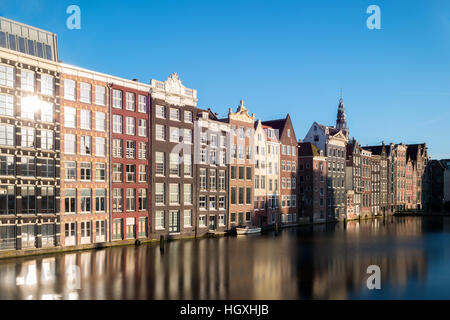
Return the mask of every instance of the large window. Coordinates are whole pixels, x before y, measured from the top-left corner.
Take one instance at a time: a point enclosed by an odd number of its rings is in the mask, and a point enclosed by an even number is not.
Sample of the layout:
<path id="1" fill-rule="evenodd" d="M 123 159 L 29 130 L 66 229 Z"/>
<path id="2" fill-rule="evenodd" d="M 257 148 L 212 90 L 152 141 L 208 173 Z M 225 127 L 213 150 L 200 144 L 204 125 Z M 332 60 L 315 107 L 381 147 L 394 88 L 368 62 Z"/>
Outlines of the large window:
<path id="1" fill-rule="evenodd" d="M 133 137 L 136 133 L 135 120 L 137 120 L 133 117 L 126 117 L 126 134 L 129 135 L 133 135 Z"/>
<path id="2" fill-rule="evenodd" d="M 164 230 L 165 228 L 165 216 L 164 211 L 156 211 L 155 214 L 155 229 L 158 230 Z"/>
<path id="3" fill-rule="evenodd" d="M 113 115 L 113 133 L 117 133 L 122 134 L 123 130 L 123 127 L 122 116 L 118 115 Z"/>
<path id="4" fill-rule="evenodd" d="M 67 154 L 76 154 L 76 136 L 73 134 L 65 134 L 64 137 L 64 152 Z"/>
<path id="5" fill-rule="evenodd" d="M 175 232 L 175 233 L 180 231 L 180 218 L 179 211 L 175 210 L 171 210 L 169 213 L 169 232 Z"/>
<path id="6" fill-rule="evenodd" d="M 200 189 L 206 190 L 205 189 L 207 188 L 207 184 L 206 169 L 202 168 L 200 170 Z"/>
<path id="7" fill-rule="evenodd" d="M 136 152 L 135 147 L 136 142 L 134 141 L 126 141 L 126 158 L 129 159 L 135 159 Z"/>
<path id="8" fill-rule="evenodd" d="M 165 153 L 161 152 L 156 152 L 155 160 L 156 170 L 156 174 L 159 175 L 165 175 Z"/>
<path id="9" fill-rule="evenodd" d="M 41 133 L 41 149 L 49 150 L 53 150 L 54 148 L 54 138 L 53 131 L 47 130 L 41 130 L 40 135 Z"/>
<path id="10" fill-rule="evenodd" d="M 175 153 L 171 153 L 170 156 L 170 175 L 180 176 L 180 158 L 179 154 Z"/>
<path id="11" fill-rule="evenodd" d="M 139 165 L 138 170 L 139 168 L 138 175 L 139 173 L 138 182 L 147 182 L 147 166 L 145 165 Z"/>
<path id="12" fill-rule="evenodd" d="M 55 176 L 55 160 L 53 159 L 42 159 L 40 160 L 41 164 L 41 176 L 43 177 L 50 178 L 54 178 Z"/>
<path id="13" fill-rule="evenodd" d="M 14 116 L 14 96 L 5 94 L 0 94 L 0 115 L 10 116 Z"/>
<path id="14" fill-rule="evenodd" d="M 76 128 L 76 109 L 71 107 L 64 107 L 64 126 L 70 128 Z"/>
<path id="15" fill-rule="evenodd" d="M 173 142 L 180 142 L 180 129 L 176 127 L 170 127 L 170 141 Z"/>
<path id="16" fill-rule="evenodd" d="M 96 189 L 95 192 L 95 211 L 98 212 L 105 212 L 106 210 L 106 189 Z"/>
<path id="17" fill-rule="evenodd" d="M 139 223 L 138 227 L 139 227 L 138 233 L 139 237 L 146 237 L 147 235 L 147 218 L 144 217 L 140 217 L 139 219 Z"/>
<path id="18" fill-rule="evenodd" d="M 187 228 L 192 227 L 192 210 L 184 210 L 183 216 L 184 220 L 184 227 Z"/>
<path id="19" fill-rule="evenodd" d="M 213 190 L 215 190 L 217 186 L 217 182 L 216 175 L 217 174 L 216 170 L 210 170 L 209 175 L 209 188 Z"/>
<path id="20" fill-rule="evenodd" d="M 220 172 L 219 170 L 219 190 L 224 191 L 222 190 L 226 190 L 226 180 L 225 171 L 221 170 Z"/>
<path id="21" fill-rule="evenodd" d="M 135 111 L 135 94 L 133 93 L 127 92 L 126 95 L 126 109 L 130 111 Z"/>
<path id="22" fill-rule="evenodd" d="M 76 166 L 76 162 L 74 161 L 66 161 L 64 164 L 65 176 L 65 180 L 68 181 L 75 181 L 76 179 L 77 173 Z"/>
<path id="23" fill-rule="evenodd" d="M 91 139 L 93 139 L 89 136 L 81 136 L 80 139 L 80 154 L 83 155 L 90 155 L 92 154 Z"/>
<path id="24" fill-rule="evenodd" d="M 113 239 L 116 240 L 120 240 L 124 237 L 122 237 L 123 232 L 123 228 L 122 219 L 114 219 L 113 226 Z"/>
<path id="25" fill-rule="evenodd" d="M 7 146 L 14 146 L 14 139 L 15 141 L 14 132 L 14 127 L 12 126 L 1 124 L 0 125 L 0 145 Z"/>
<path id="26" fill-rule="evenodd" d="M 122 164 L 114 163 L 113 166 L 113 182 L 122 182 L 123 180 L 123 166 Z"/>
<path id="27" fill-rule="evenodd" d="M 166 118 L 165 107 L 160 105 L 156 105 L 156 117 L 159 118 L 164 119 Z"/>
<path id="28" fill-rule="evenodd" d="M 156 140 L 163 141 L 165 141 L 166 137 L 165 132 L 165 127 L 164 125 L 160 125 L 156 124 L 155 128 L 156 132 Z"/>
<path id="29" fill-rule="evenodd" d="M 80 101 L 84 103 L 91 103 L 91 85 L 88 83 L 81 82 L 80 85 Z"/>
<path id="30" fill-rule="evenodd" d="M 91 189 L 81 189 L 81 212 L 84 213 L 90 213 L 92 209 L 92 193 Z"/>
<path id="31" fill-rule="evenodd" d="M 138 209 L 139 211 L 143 211 L 147 210 L 147 189 L 138 189 Z"/>
<path id="32" fill-rule="evenodd" d="M 81 119 L 81 123 L 80 125 L 81 129 L 90 130 L 92 129 L 92 120 L 91 111 L 89 110 L 81 110 L 80 113 Z"/>
<path id="33" fill-rule="evenodd" d="M 12 250 L 16 248 L 16 227 L 14 226 L 0 226 L 0 250 Z"/>
<path id="34" fill-rule="evenodd" d="M 170 198 L 169 200 L 171 204 L 179 204 L 180 202 L 180 185 L 178 184 L 170 184 L 169 187 Z"/>
<path id="35" fill-rule="evenodd" d="M 35 146 L 35 129 L 33 128 L 23 128 L 25 127 L 21 128 L 21 146 L 27 148 L 34 148 Z"/>
<path id="36" fill-rule="evenodd" d="M 23 157 L 21 158 L 20 167 L 20 174 L 21 176 L 25 176 L 34 177 L 36 174 L 36 159 L 34 158 Z"/>
<path id="37" fill-rule="evenodd" d="M 192 177 L 192 156 L 188 154 L 184 154 L 184 164 L 183 162 L 184 168 L 184 176 Z"/>
<path id="38" fill-rule="evenodd" d="M 136 209 L 136 196 L 135 189 L 131 188 L 128 188 L 126 191 L 126 210 L 129 211 L 135 211 Z"/>
<path id="39" fill-rule="evenodd" d="M 106 104 L 106 89 L 104 86 L 100 86 L 98 85 L 96 86 L 95 87 L 95 101 L 96 105 L 105 106 Z"/>
<path id="40" fill-rule="evenodd" d="M 92 175 L 92 166 L 90 162 L 82 162 L 80 166 L 80 172 L 81 180 L 84 181 L 91 181 Z"/>
<path id="41" fill-rule="evenodd" d="M 0 85 L 9 87 L 14 88 L 14 68 L 10 66 L 0 65 Z"/>
<path id="42" fill-rule="evenodd" d="M 76 212 L 76 206 L 77 202 L 76 193 L 76 189 L 66 189 L 65 192 L 65 197 L 64 201 L 65 205 L 65 212 L 66 214 L 71 213 L 73 213 L 72 214 Z"/>
<path id="43" fill-rule="evenodd" d="M 193 189 L 192 184 L 184 184 L 184 203 L 187 204 L 192 204 L 193 200 Z"/>
<path id="44" fill-rule="evenodd" d="M 25 70 L 21 70 L 21 89 L 25 91 L 34 92 L 35 88 L 35 73 L 32 71 Z"/>
<path id="45" fill-rule="evenodd" d="M 138 107 L 138 111 L 142 113 L 146 113 L 147 97 L 142 95 L 139 95 Z"/>
<path id="46" fill-rule="evenodd" d="M 95 115 L 96 131 L 106 132 L 106 114 L 103 112 L 96 112 Z"/>
<path id="47" fill-rule="evenodd" d="M 51 123 L 55 122 L 54 121 L 54 108 L 52 103 L 45 102 L 41 102 L 41 121 Z"/>
<path id="48" fill-rule="evenodd" d="M 54 213 L 55 211 L 55 191 L 54 187 L 41 187 L 41 212 L 44 213 Z"/>
<path id="49" fill-rule="evenodd" d="M 55 238 L 56 234 L 55 229 L 55 224 L 43 224 L 41 227 L 41 233 L 42 247 L 54 246 L 55 244 Z"/>
<path id="50" fill-rule="evenodd" d="M 123 210 L 123 189 L 113 189 L 113 212 L 122 212 Z"/>
<path id="51" fill-rule="evenodd" d="M 135 182 L 136 174 L 136 169 L 135 165 L 128 165 L 127 163 L 126 168 L 126 182 Z"/>
<path id="52" fill-rule="evenodd" d="M 15 203 L 16 199 L 15 194 L 15 187 L 13 186 L 0 186 L 0 215 L 10 215 L 15 214 Z"/>
<path id="53" fill-rule="evenodd" d="M 95 140 L 96 146 L 96 156 L 99 157 L 105 157 L 106 155 L 106 139 L 102 137 L 96 137 L 96 142 Z"/>
<path id="54" fill-rule="evenodd" d="M 76 82 L 73 80 L 69 79 L 65 79 L 64 82 L 64 99 L 69 100 L 75 101 L 76 99 Z"/>
<path id="55" fill-rule="evenodd" d="M 113 157 L 116 158 L 122 158 L 123 156 L 123 143 L 121 139 L 113 139 Z"/>
<path id="56" fill-rule="evenodd" d="M 96 181 L 102 181 L 100 182 L 106 181 L 106 164 L 104 163 L 97 163 L 96 166 Z"/>
<path id="57" fill-rule="evenodd" d="M 142 137 L 146 137 L 147 135 L 147 121 L 144 119 L 139 119 L 138 122 L 138 135 Z"/>
<path id="58" fill-rule="evenodd" d="M 164 205 L 165 201 L 165 188 L 164 183 L 156 183 L 155 188 L 155 203 L 160 205 Z"/>
<path id="59" fill-rule="evenodd" d="M 122 109 L 122 91 L 118 90 L 113 90 L 113 107 L 116 108 Z"/>
<path id="60" fill-rule="evenodd" d="M 180 110 L 176 108 L 170 108 L 170 120 L 180 121 Z"/>
<path id="61" fill-rule="evenodd" d="M 21 227 L 22 247 L 23 248 L 35 248 L 36 246 L 37 225 L 33 224 L 29 224 L 31 225 L 24 225 Z"/>
<path id="62" fill-rule="evenodd" d="M 3 176 L 14 176 L 15 174 L 15 167 L 14 156 L 7 156 L 3 155 L 1 156 L 0 157 L 0 175 Z"/>
<path id="63" fill-rule="evenodd" d="M 21 199 L 22 209 L 22 213 L 25 214 L 35 214 L 36 212 L 36 191 L 35 187 L 21 187 L 21 193 L 22 201 Z"/>
<path id="64" fill-rule="evenodd" d="M 138 159 L 142 160 L 146 160 L 147 158 L 147 143 L 141 142 L 139 142 L 138 157 Z"/>

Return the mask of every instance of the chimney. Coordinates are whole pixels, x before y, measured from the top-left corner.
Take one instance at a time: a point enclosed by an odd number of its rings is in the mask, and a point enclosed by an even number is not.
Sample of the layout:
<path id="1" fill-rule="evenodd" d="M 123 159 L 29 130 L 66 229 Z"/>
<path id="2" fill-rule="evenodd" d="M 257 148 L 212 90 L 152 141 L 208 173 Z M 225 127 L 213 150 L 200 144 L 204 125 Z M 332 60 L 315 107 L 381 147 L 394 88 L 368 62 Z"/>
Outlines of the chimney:
<path id="1" fill-rule="evenodd" d="M 140 81 L 136 78 L 132 79 L 132 81 L 136 82 Z"/>

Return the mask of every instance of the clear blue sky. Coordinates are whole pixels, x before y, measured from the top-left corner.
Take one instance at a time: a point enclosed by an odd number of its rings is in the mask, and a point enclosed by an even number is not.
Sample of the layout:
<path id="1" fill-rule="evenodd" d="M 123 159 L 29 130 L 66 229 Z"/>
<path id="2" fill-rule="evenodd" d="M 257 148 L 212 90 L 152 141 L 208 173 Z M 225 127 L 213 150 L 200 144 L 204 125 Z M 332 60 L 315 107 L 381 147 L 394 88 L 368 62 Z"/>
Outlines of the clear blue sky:
<path id="1" fill-rule="evenodd" d="M 247 107 L 261 119 L 283 118 L 287 112 L 291 114 L 298 139 L 303 139 L 313 121 L 334 125 L 339 97 L 339 89 L 343 88 L 350 132 L 364 145 L 387 141 L 411 143 L 427 142 L 432 158 L 450 157 L 450 0 L 407 0 L 309 1 L 160 0 L 132 1 L 0 0 L 0 15 L 57 33 L 59 40 L 60 59 L 67 63 L 127 78 L 136 78 L 145 83 L 152 78 L 164 81 L 171 72 L 178 72 L 185 85 L 198 90 L 200 107 L 210 107 L 221 115 L 244 99 Z M 71 4 L 76 4 L 81 8 L 82 30 L 67 30 L 66 25 L 66 8 Z M 368 30 L 366 8 L 374 3 L 381 8 L 381 30 Z"/>

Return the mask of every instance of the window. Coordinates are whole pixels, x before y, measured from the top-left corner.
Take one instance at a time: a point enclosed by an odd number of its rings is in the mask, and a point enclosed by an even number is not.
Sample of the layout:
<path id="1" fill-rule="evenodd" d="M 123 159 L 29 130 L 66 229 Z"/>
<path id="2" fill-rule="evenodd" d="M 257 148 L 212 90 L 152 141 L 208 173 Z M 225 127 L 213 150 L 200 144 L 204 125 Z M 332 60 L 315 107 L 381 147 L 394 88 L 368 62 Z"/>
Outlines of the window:
<path id="1" fill-rule="evenodd" d="M 106 130 L 106 114 L 103 112 L 96 112 L 95 117 L 96 125 L 95 123 L 96 131 L 105 132 Z"/>
<path id="2" fill-rule="evenodd" d="M 231 223 L 236 223 L 236 213 L 231 213 L 230 218 Z"/>
<path id="3" fill-rule="evenodd" d="M 113 224 L 113 239 L 116 240 L 120 240 L 124 237 L 122 236 L 123 232 L 122 219 L 114 219 Z"/>
<path id="4" fill-rule="evenodd" d="M 138 170 L 139 168 L 138 175 L 139 173 L 138 181 L 141 182 L 147 182 L 147 166 L 145 165 L 139 165 Z"/>
<path id="5" fill-rule="evenodd" d="M 244 188 L 240 188 L 238 189 L 239 191 L 239 204 L 244 204 Z"/>
<path id="6" fill-rule="evenodd" d="M 188 129 L 184 129 L 184 133 L 183 142 L 187 144 L 192 144 L 192 130 Z"/>
<path id="7" fill-rule="evenodd" d="M 4 215 L 15 214 L 15 202 L 16 204 L 15 187 L 13 186 L 6 186 L 2 185 L 4 186 L 0 186 L 0 215 Z"/>
<path id="8" fill-rule="evenodd" d="M 171 204 L 179 204 L 180 202 L 180 185 L 178 184 L 170 184 L 169 187 L 169 200 Z"/>
<path id="9" fill-rule="evenodd" d="M 123 189 L 113 189 L 113 212 L 122 212 L 123 210 Z"/>
<path id="10" fill-rule="evenodd" d="M 91 242 L 91 222 L 89 221 L 84 221 L 82 222 L 81 223 L 81 244 L 86 244 Z"/>
<path id="11" fill-rule="evenodd" d="M 76 138 L 74 134 L 65 134 L 64 137 L 64 149 L 66 154 L 75 154 L 76 152 Z"/>
<path id="12" fill-rule="evenodd" d="M 41 149 L 49 150 L 53 150 L 54 148 L 54 142 L 53 135 L 53 131 L 45 130 L 41 130 Z"/>
<path id="13" fill-rule="evenodd" d="M 180 129 L 175 127 L 170 127 L 170 141 L 173 142 L 180 142 Z"/>
<path id="14" fill-rule="evenodd" d="M 36 212 L 36 192 L 35 187 L 21 187 L 21 194 L 22 198 L 21 202 L 22 206 L 22 213 L 25 214 L 35 214 Z"/>
<path id="15" fill-rule="evenodd" d="M 129 159 L 135 159 L 135 153 L 136 155 L 135 148 L 135 142 L 133 141 L 126 141 L 126 158 Z"/>
<path id="16" fill-rule="evenodd" d="M 116 108 L 122 109 L 122 91 L 118 90 L 113 90 L 113 107 Z"/>
<path id="17" fill-rule="evenodd" d="M 166 117 L 165 108 L 164 106 L 156 105 L 156 117 L 158 118 L 165 119 Z"/>
<path id="18" fill-rule="evenodd" d="M 147 121 L 144 119 L 139 119 L 138 122 L 138 135 L 142 137 L 146 137 L 147 135 Z"/>
<path id="19" fill-rule="evenodd" d="M 101 137 L 96 137 L 96 142 L 95 140 L 96 146 L 96 156 L 99 157 L 105 157 L 106 155 L 106 139 Z"/>
<path id="20" fill-rule="evenodd" d="M 76 179 L 76 162 L 74 161 L 66 161 L 64 164 L 65 176 L 65 180 L 68 181 L 75 181 Z"/>
<path id="21" fill-rule="evenodd" d="M 76 202 L 77 204 L 76 197 L 76 189 L 66 189 L 65 192 L 65 197 L 64 201 L 65 205 L 65 213 L 72 213 L 72 214 L 76 212 Z"/>
<path id="22" fill-rule="evenodd" d="M 175 153 L 171 153 L 170 156 L 170 175 L 180 176 L 180 159 L 179 155 Z"/>
<path id="23" fill-rule="evenodd" d="M 226 209 L 226 197 L 224 196 L 219 196 L 218 204 L 218 208 L 221 209 Z"/>
<path id="24" fill-rule="evenodd" d="M 89 162 L 82 162 L 80 165 L 80 170 L 81 180 L 84 181 L 91 181 L 91 172 L 92 174 L 91 167 L 91 163 Z"/>
<path id="25" fill-rule="evenodd" d="M 14 156 L 0 156 L 0 175 L 5 176 L 14 176 L 15 174 L 15 167 Z"/>
<path id="26" fill-rule="evenodd" d="M 80 85 L 80 101 L 84 103 L 91 103 L 91 85 L 88 83 L 81 82 Z"/>
<path id="27" fill-rule="evenodd" d="M 205 195 L 201 195 L 200 197 L 199 195 L 199 208 L 202 209 L 206 209 L 206 197 Z"/>
<path id="28" fill-rule="evenodd" d="M 122 164 L 114 163 L 113 166 L 113 182 L 122 182 L 123 180 L 123 166 Z"/>
<path id="29" fill-rule="evenodd" d="M 184 227 L 187 228 L 191 227 L 192 225 L 192 210 L 184 210 L 183 216 L 184 220 Z"/>
<path id="30" fill-rule="evenodd" d="M 147 144 L 143 142 L 139 142 L 138 155 L 138 159 L 142 160 L 146 160 L 147 158 Z"/>
<path id="31" fill-rule="evenodd" d="M 133 111 L 135 111 L 135 94 L 133 93 L 127 92 L 126 95 L 126 110 Z"/>
<path id="32" fill-rule="evenodd" d="M 14 116 L 14 98 L 12 95 L 0 94 L 0 115 L 9 116 Z"/>
<path id="33" fill-rule="evenodd" d="M 155 229 L 158 230 L 164 230 L 165 228 L 165 216 L 164 211 L 156 211 L 155 214 Z"/>
<path id="34" fill-rule="evenodd" d="M 56 236 L 55 228 L 55 224 L 43 224 L 41 227 L 41 231 L 42 247 L 54 246 L 55 244 L 55 234 Z"/>
<path id="35" fill-rule="evenodd" d="M 192 189 L 193 191 L 192 184 L 184 184 L 184 203 L 187 204 L 192 204 L 193 200 L 193 196 Z"/>
<path id="36" fill-rule="evenodd" d="M 27 148 L 31 148 L 35 147 L 35 129 L 31 128 L 21 128 L 21 146 Z"/>
<path id="37" fill-rule="evenodd" d="M 27 176 L 34 177 L 36 174 L 36 159 L 34 158 L 21 157 L 20 170 L 20 175 L 23 176 Z"/>
<path id="38" fill-rule="evenodd" d="M 113 157 L 116 158 L 122 158 L 123 156 L 122 152 L 123 148 L 122 143 L 123 143 L 122 140 L 118 139 L 113 139 Z"/>
<path id="39" fill-rule="evenodd" d="M 142 95 L 139 95 L 138 98 L 138 111 L 142 113 L 146 113 L 147 97 Z"/>
<path id="40" fill-rule="evenodd" d="M 80 151 L 81 155 L 90 155 L 92 154 L 91 141 L 91 137 L 89 136 L 81 136 L 80 139 Z"/>
<path id="41" fill-rule="evenodd" d="M 64 107 L 64 126 L 68 128 L 76 128 L 76 109 L 71 107 Z"/>
<path id="42" fill-rule="evenodd" d="M 21 89 L 25 91 L 34 92 L 35 88 L 35 73 L 31 71 L 25 70 L 21 70 Z"/>
<path id="43" fill-rule="evenodd" d="M 193 116 L 191 111 L 184 111 L 184 121 L 187 122 L 192 123 L 193 121 Z"/>
<path id="44" fill-rule="evenodd" d="M 143 217 L 141 217 L 139 218 L 139 222 L 138 229 L 139 227 L 138 233 L 139 237 L 146 237 L 147 235 L 147 218 Z"/>
<path id="45" fill-rule="evenodd" d="M 231 194 L 230 196 L 231 204 L 236 204 L 236 187 L 231 187 Z"/>
<path id="46" fill-rule="evenodd" d="M 184 175 L 189 177 L 192 176 L 192 156 L 187 154 L 184 154 Z"/>
<path id="47" fill-rule="evenodd" d="M 164 183 L 156 183 L 155 188 L 155 203 L 157 204 L 161 204 L 163 205 L 165 201 L 165 188 Z"/>
<path id="48" fill-rule="evenodd" d="M 213 190 L 215 190 L 217 186 L 216 181 L 217 181 L 216 178 L 216 170 L 210 170 L 209 175 L 209 188 Z"/>
<path id="49" fill-rule="evenodd" d="M 221 214 L 220 216 L 219 214 L 219 222 L 218 220 L 219 226 L 225 226 L 225 215 Z"/>
<path id="50" fill-rule="evenodd" d="M 206 227 L 206 217 L 205 215 L 201 215 L 200 217 L 199 215 L 199 227 L 203 227 L 202 228 Z"/>
<path id="51" fill-rule="evenodd" d="M 64 81 L 64 99 L 66 100 L 70 100 L 75 101 L 76 99 L 76 83 L 74 80 L 66 79 Z"/>
<path id="52" fill-rule="evenodd" d="M 156 152 L 155 156 L 156 172 L 157 175 L 165 175 L 165 153 L 161 152 Z"/>
<path id="53" fill-rule="evenodd" d="M 239 167 L 239 180 L 243 180 L 244 178 L 244 167 Z"/>
<path id="54" fill-rule="evenodd" d="M 21 227 L 22 247 L 25 248 L 36 248 L 37 225 L 33 224 L 29 225 L 24 225 Z"/>
<path id="55" fill-rule="evenodd" d="M 96 221 L 96 242 L 105 242 L 106 240 L 106 221 L 104 220 L 100 221 Z"/>
<path id="56" fill-rule="evenodd" d="M 180 212 L 176 210 L 171 210 L 169 213 L 169 232 L 180 232 Z"/>
<path id="57" fill-rule="evenodd" d="M 105 106 L 106 104 L 106 89 L 104 86 L 100 86 L 98 85 L 96 86 L 95 87 L 95 104 L 101 106 Z"/>
<path id="58" fill-rule="evenodd" d="M 126 210 L 129 211 L 135 211 L 136 209 L 136 198 L 135 189 L 129 188 L 126 191 Z"/>
<path id="59" fill-rule="evenodd" d="M 251 204 L 252 201 L 251 196 L 251 188 L 246 188 L 246 204 Z"/>
<path id="60" fill-rule="evenodd" d="M 207 185 L 206 170 L 207 169 L 201 168 L 200 171 L 200 189 L 204 189 L 203 190 L 207 188 L 206 183 Z"/>
<path id="61" fill-rule="evenodd" d="M 165 132 L 165 127 L 164 125 L 160 125 L 156 124 L 155 128 L 156 132 L 156 140 L 165 141 L 166 137 Z"/>
<path id="62" fill-rule="evenodd" d="M 122 116 L 118 115 L 113 115 L 113 133 L 117 133 L 122 134 L 123 130 L 123 127 Z"/>
<path id="63" fill-rule="evenodd" d="M 55 176 L 55 160 L 51 159 L 42 159 L 41 161 L 40 159 L 41 165 L 41 176 L 43 177 L 50 178 L 54 178 Z"/>
<path id="64" fill-rule="evenodd" d="M 30 97 L 22 97 L 21 100 L 21 115 L 20 113 L 21 118 L 31 120 L 35 120 L 35 112 L 39 107 L 35 105 L 40 102 Z"/>
<path id="65" fill-rule="evenodd" d="M 55 211 L 55 191 L 54 187 L 41 187 L 41 208 L 40 212 L 45 213 L 54 213 Z"/>
<path id="66" fill-rule="evenodd" d="M 248 180 L 252 180 L 252 168 L 250 167 L 246 167 L 246 179 Z"/>
<path id="67" fill-rule="evenodd" d="M 96 166 L 96 181 L 106 181 L 106 164 L 104 163 L 97 163 Z"/>
<path id="68" fill-rule="evenodd" d="M 143 211 L 147 210 L 147 189 L 138 189 L 138 209 L 139 211 Z"/>
<path id="69" fill-rule="evenodd" d="M 211 210 L 215 210 L 216 208 L 216 196 L 209 196 L 209 209 Z"/>
<path id="70" fill-rule="evenodd" d="M 180 110 L 176 108 L 170 108 L 170 120 L 180 121 Z"/>
<path id="71" fill-rule="evenodd" d="M 126 168 L 126 182 L 135 182 L 135 178 L 136 174 L 135 169 L 135 165 L 128 165 L 127 163 Z"/>
<path id="72" fill-rule="evenodd" d="M 0 85 L 9 87 L 14 88 L 14 68 L 10 66 L 0 65 Z"/>
<path id="73" fill-rule="evenodd" d="M 135 128 L 136 130 L 135 123 L 135 118 L 133 117 L 126 117 L 126 134 L 129 135 L 133 135 L 133 137 L 136 133 Z"/>
<path id="74" fill-rule="evenodd" d="M 222 190 L 226 190 L 226 180 L 225 171 L 221 170 L 220 172 L 219 170 L 219 190 L 224 191 Z"/>

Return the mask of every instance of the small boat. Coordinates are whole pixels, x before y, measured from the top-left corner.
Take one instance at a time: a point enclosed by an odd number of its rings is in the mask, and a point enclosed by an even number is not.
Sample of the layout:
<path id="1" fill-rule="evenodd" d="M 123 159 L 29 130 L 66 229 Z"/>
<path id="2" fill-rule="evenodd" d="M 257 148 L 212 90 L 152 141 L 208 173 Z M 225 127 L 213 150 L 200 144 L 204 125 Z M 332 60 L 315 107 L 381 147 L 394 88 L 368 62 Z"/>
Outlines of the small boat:
<path id="1" fill-rule="evenodd" d="M 263 230 L 259 227 L 248 227 L 248 226 L 244 228 L 236 228 L 236 231 L 238 235 L 242 235 L 253 234 L 261 233 L 261 230 Z"/>

